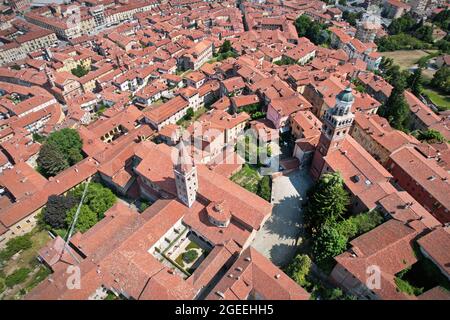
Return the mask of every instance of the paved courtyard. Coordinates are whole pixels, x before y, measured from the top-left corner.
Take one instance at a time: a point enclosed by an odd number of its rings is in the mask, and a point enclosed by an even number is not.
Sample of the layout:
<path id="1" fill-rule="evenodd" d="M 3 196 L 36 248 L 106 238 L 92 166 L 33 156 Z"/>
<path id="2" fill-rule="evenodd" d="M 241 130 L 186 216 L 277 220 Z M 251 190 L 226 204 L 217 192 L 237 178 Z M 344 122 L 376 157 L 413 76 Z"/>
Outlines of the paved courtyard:
<path id="1" fill-rule="evenodd" d="M 258 232 L 252 246 L 278 266 L 283 266 L 290 262 L 296 251 L 297 245 L 297 240 L 301 235 L 301 229 L 302 217 L 300 203 L 306 196 L 307 190 L 312 186 L 312 182 L 307 170 L 305 169 L 301 171 L 298 170 L 287 175 L 278 177 L 273 180 L 272 203 L 274 207 L 272 215 Z"/>

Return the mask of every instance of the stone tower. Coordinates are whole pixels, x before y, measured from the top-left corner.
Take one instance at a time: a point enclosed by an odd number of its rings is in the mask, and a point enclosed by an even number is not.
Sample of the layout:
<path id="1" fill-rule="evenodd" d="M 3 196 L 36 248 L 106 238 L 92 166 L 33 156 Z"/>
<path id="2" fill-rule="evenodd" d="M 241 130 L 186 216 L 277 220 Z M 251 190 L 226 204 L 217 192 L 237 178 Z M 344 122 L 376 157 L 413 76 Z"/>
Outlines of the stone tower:
<path id="1" fill-rule="evenodd" d="M 179 152 L 177 162 L 174 167 L 175 180 L 178 198 L 185 204 L 189 207 L 191 207 L 195 201 L 198 188 L 197 170 L 191 156 L 188 152 L 184 142 L 182 140 L 179 144 Z"/>
<path id="2" fill-rule="evenodd" d="M 320 138 L 315 152 L 311 169 L 311 174 L 316 178 L 318 178 L 322 172 L 325 157 L 330 153 L 340 148 L 351 128 L 354 118 L 351 108 L 354 102 L 354 98 L 351 87 L 348 87 L 336 96 L 336 105 L 325 112 L 322 121 L 323 121 Z"/>

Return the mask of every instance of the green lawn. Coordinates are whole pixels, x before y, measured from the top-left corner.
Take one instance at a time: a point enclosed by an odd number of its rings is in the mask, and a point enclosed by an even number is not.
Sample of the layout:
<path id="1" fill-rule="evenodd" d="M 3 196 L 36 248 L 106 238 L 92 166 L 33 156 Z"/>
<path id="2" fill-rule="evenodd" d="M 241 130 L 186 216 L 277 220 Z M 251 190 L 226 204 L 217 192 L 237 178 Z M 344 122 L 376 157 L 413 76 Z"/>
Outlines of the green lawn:
<path id="1" fill-rule="evenodd" d="M 19 299 L 46 278 L 51 272 L 48 268 L 38 262 L 37 258 L 39 250 L 44 247 L 50 239 L 47 230 L 41 230 L 37 227 L 30 232 L 29 235 L 32 244 L 30 248 L 21 251 L 15 255 L 14 259 L 10 258 L 2 263 L 0 271 L 0 277 L 5 278 L 25 269 L 30 270 L 22 280 L 22 278 L 14 283 L 18 283 L 7 293 L 1 299 Z"/>
<path id="2" fill-rule="evenodd" d="M 422 92 L 426 95 L 427 95 L 430 100 L 442 111 L 445 110 L 450 109 L 450 96 L 448 95 L 444 95 L 435 90 L 434 90 L 430 88 L 424 88 Z"/>
<path id="3" fill-rule="evenodd" d="M 184 268 L 184 263 L 182 254 L 180 254 L 175 260 L 175 261 L 180 267 Z"/>
<path id="4" fill-rule="evenodd" d="M 232 181 L 243 187 L 249 191 L 253 193 L 256 193 L 258 189 L 258 185 L 260 180 L 261 180 L 261 177 L 257 171 L 256 167 L 248 165 L 249 164 L 244 164 L 244 165 L 240 171 L 234 174 L 231 178 Z"/>
<path id="5" fill-rule="evenodd" d="M 199 245 L 192 241 L 186 246 L 186 250 L 195 249 L 201 249 Z"/>

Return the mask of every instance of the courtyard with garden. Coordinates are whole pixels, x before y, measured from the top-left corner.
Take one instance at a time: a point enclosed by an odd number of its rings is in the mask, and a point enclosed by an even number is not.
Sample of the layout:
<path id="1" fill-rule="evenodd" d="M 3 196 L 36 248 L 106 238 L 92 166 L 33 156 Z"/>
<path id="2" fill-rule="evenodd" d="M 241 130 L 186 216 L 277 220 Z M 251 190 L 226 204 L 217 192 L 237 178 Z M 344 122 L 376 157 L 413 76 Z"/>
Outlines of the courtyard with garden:
<path id="1" fill-rule="evenodd" d="M 211 246 L 190 232 L 189 228 L 184 226 L 179 228 L 175 228 L 170 234 L 165 236 L 164 240 L 154 252 L 154 256 L 167 266 L 172 268 L 175 267 L 175 271 L 184 278 L 189 277 L 207 256 L 211 250 Z"/>

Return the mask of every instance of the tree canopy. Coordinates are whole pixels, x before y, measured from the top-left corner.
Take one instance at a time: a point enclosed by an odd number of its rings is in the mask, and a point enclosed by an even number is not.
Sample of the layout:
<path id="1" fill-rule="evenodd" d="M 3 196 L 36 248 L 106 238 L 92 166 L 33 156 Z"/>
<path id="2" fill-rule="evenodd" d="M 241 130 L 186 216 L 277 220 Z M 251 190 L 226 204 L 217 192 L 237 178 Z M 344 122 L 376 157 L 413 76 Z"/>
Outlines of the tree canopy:
<path id="1" fill-rule="evenodd" d="M 54 176 L 70 166 L 73 165 L 82 160 L 83 157 L 81 153 L 82 141 L 77 131 L 69 128 L 66 128 L 61 130 L 51 133 L 45 141 L 41 148 L 37 161 L 37 163 L 42 174 L 47 177 Z"/>
<path id="2" fill-rule="evenodd" d="M 64 156 L 55 145 L 45 143 L 41 148 L 37 160 L 38 169 L 45 177 L 49 177 L 57 175 L 57 174 L 70 166 L 67 160 Z"/>
<path id="3" fill-rule="evenodd" d="M 414 26 L 416 25 L 416 21 L 415 20 L 411 15 L 410 13 L 407 13 L 396 19 L 393 19 L 391 23 L 388 28 L 389 33 L 392 35 L 396 35 L 401 33 L 405 33 L 411 31 Z"/>
<path id="4" fill-rule="evenodd" d="M 70 165 L 72 165 L 76 163 L 82 159 L 81 151 L 82 145 L 82 141 L 77 131 L 73 129 L 69 128 L 65 128 L 58 131 L 51 133 L 46 141 L 47 144 L 54 144 L 62 154 L 66 154 Z"/>
<path id="5" fill-rule="evenodd" d="M 434 23 L 447 32 L 450 32 L 450 10 L 448 9 L 444 10 L 443 10 L 437 14 L 432 18 L 433 23 Z"/>
<path id="6" fill-rule="evenodd" d="M 75 68 L 71 69 L 71 73 L 79 78 L 80 78 L 88 74 L 90 70 L 88 68 L 84 67 L 80 64 Z"/>
<path id="7" fill-rule="evenodd" d="M 423 141 L 429 142 L 430 143 L 443 142 L 445 141 L 445 137 L 438 131 L 433 129 L 429 129 L 425 131 L 420 130 L 415 134 L 418 140 Z"/>
<path id="8" fill-rule="evenodd" d="M 231 40 L 225 39 L 220 48 L 215 56 L 216 56 L 217 61 L 221 61 L 231 57 L 236 57 L 237 55 L 234 50 L 230 41 Z"/>
<path id="9" fill-rule="evenodd" d="M 312 262 L 309 256 L 305 254 L 296 255 L 286 269 L 286 274 L 302 287 L 306 287 L 310 285 L 309 279 L 308 278 L 312 264 Z"/>
<path id="10" fill-rule="evenodd" d="M 407 132 L 409 130 L 410 116 L 410 110 L 408 105 L 404 97 L 404 87 L 399 85 L 394 87 L 386 103 L 381 106 L 378 111 L 379 115 L 387 119 L 391 126 L 399 130 Z"/>
<path id="11" fill-rule="evenodd" d="M 402 50 L 428 49 L 433 46 L 409 34 L 405 33 L 401 33 L 399 34 L 389 36 L 385 36 L 375 40 L 376 43 L 380 52 Z"/>
<path id="12" fill-rule="evenodd" d="M 361 18 L 363 12 L 353 12 L 346 10 L 345 10 L 342 15 L 342 19 L 346 21 L 351 25 L 355 27 L 357 24 L 357 20 Z"/>
<path id="13" fill-rule="evenodd" d="M 317 232 L 326 222 L 330 223 L 335 221 L 345 213 L 349 204 L 349 198 L 348 194 L 344 189 L 343 180 L 339 172 L 333 173 L 326 173 L 322 175 L 317 183 L 313 188 L 310 196 L 304 211 L 304 220 L 306 228 L 313 233 Z"/>
<path id="14" fill-rule="evenodd" d="M 435 73 L 432 80 L 431 81 L 431 85 L 437 89 L 445 93 L 450 94 L 450 67 L 446 66 L 443 66 Z"/>
<path id="15" fill-rule="evenodd" d="M 326 26 L 316 21 L 311 20 L 308 16 L 303 14 L 298 17 L 295 22 L 295 26 L 299 37 L 305 37 L 315 44 L 318 45 L 329 43 L 330 39 Z"/>
<path id="16" fill-rule="evenodd" d="M 74 197 L 70 195 L 51 195 L 48 199 L 46 206 L 43 211 L 43 221 L 48 225 L 53 228 L 57 229 L 61 229 L 65 228 L 66 224 L 66 215 L 68 210 L 72 208 L 78 204 L 78 200 Z"/>
<path id="17" fill-rule="evenodd" d="M 324 267 L 324 265 L 329 264 L 332 258 L 341 253 L 346 249 L 347 241 L 348 240 L 345 236 L 341 234 L 330 224 L 326 224 L 318 233 L 313 240 L 313 248 L 312 248 L 315 259 L 319 265 L 319 266 Z"/>
<path id="18" fill-rule="evenodd" d="M 77 221 L 75 225 L 75 229 L 83 233 L 89 229 L 93 226 L 98 222 L 98 217 L 96 213 L 90 209 L 88 205 L 83 204 L 80 209 Z M 65 221 L 67 226 L 70 226 L 75 216 L 76 211 L 78 206 L 75 206 L 68 211 Z"/>
<path id="19" fill-rule="evenodd" d="M 104 213 L 110 208 L 114 205 L 117 199 L 113 192 L 99 183 L 91 182 L 88 187 L 88 189 L 83 204 L 89 206 L 90 210 L 97 214 L 98 218 L 101 219 L 104 217 Z M 72 190 L 69 194 L 80 201 L 86 184 L 81 184 Z"/>
<path id="20" fill-rule="evenodd" d="M 219 51 L 219 53 L 224 53 L 231 52 L 233 50 L 231 42 L 227 39 L 225 39 Z"/>
<path id="21" fill-rule="evenodd" d="M 422 68 L 418 68 L 408 77 L 407 81 L 407 85 L 411 90 L 412 93 L 417 96 L 420 96 L 422 89 L 422 81 L 423 83 L 422 74 Z"/>

